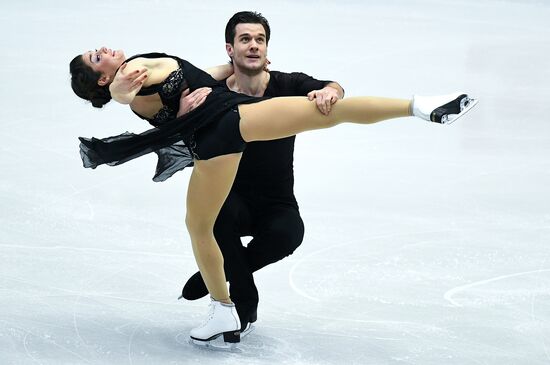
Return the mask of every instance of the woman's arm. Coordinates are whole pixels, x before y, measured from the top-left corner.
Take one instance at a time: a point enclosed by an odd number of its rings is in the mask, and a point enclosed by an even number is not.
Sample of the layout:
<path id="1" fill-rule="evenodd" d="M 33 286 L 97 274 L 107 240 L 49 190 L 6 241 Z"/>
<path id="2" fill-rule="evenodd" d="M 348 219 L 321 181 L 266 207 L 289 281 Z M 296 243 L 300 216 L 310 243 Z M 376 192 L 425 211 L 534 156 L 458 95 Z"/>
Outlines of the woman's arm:
<path id="1" fill-rule="evenodd" d="M 122 104 L 130 104 L 134 99 L 136 95 L 139 91 L 150 73 L 149 68 L 134 64 L 131 65 L 124 63 L 117 72 L 112 82 L 109 86 L 109 90 L 113 99 Z"/>
<path id="2" fill-rule="evenodd" d="M 206 72 L 211 75 L 214 79 L 218 81 L 226 79 L 234 73 L 233 69 L 233 65 L 228 63 L 228 64 L 221 65 L 208 68 L 204 70 Z"/>

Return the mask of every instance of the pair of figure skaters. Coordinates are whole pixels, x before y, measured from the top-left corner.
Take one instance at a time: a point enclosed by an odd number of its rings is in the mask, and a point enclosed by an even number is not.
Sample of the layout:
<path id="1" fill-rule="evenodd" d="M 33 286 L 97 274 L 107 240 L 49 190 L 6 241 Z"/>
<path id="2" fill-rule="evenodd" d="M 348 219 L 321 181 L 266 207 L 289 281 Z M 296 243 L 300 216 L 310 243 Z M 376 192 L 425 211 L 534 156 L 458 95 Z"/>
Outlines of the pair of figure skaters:
<path id="1" fill-rule="evenodd" d="M 211 295 L 210 310 L 204 323 L 190 331 L 190 339 L 197 344 L 205 344 L 222 335 L 226 344 L 239 343 L 241 331 L 247 331 L 256 319 L 258 292 L 253 280 L 253 272 L 290 254 L 301 244 L 304 229 L 293 191 L 293 154 L 295 135 L 305 131 L 333 127 L 344 122 L 368 124 L 396 118 L 413 116 L 429 121 L 443 124 L 452 122 L 472 108 L 478 102 L 464 93 L 427 97 L 414 96 L 411 100 L 367 96 L 343 98 L 343 89 L 337 82 L 317 80 L 302 73 L 285 73 L 267 70 L 267 48 L 270 37 L 270 25 L 260 13 L 238 12 L 228 21 L 225 33 L 227 51 L 232 63 L 203 71 L 181 58 L 161 53 L 148 53 L 126 58 L 122 50 L 114 50 L 104 47 L 77 55 L 70 63 L 71 85 L 76 95 L 91 102 L 94 107 L 101 107 L 112 99 L 130 106 L 132 111 L 156 127 L 138 135 L 128 133 L 101 139 L 80 138 L 80 152 L 85 167 L 94 168 L 102 164 L 117 165 L 151 152 L 157 153 L 159 160 L 154 180 L 162 181 L 189 165 L 193 167 L 188 187 L 186 223 L 199 271 L 189 279 L 182 291 L 182 297 L 191 300 Z M 240 236 L 254 236 L 245 249 L 241 243 Z M 225 281 L 230 281 L 231 297 Z"/>

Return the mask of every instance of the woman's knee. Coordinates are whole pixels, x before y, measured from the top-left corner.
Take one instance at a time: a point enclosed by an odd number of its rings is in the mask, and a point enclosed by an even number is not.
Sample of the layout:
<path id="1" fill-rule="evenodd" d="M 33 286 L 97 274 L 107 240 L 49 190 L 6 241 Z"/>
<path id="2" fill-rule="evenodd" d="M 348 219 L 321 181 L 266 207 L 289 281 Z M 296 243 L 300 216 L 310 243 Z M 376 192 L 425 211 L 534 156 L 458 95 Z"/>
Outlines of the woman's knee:
<path id="1" fill-rule="evenodd" d="M 320 122 L 318 127 L 322 129 L 331 128 L 341 123 L 341 121 L 334 115 L 329 114 L 329 115 L 322 117 Z"/>
<path id="2" fill-rule="evenodd" d="M 213 237 L 213 233 L 214 221 L 207 219 L 202 219 L 188 214 L 185 219 L 185 223 L 188 231 L 192 238 L 206 238 Z"/>

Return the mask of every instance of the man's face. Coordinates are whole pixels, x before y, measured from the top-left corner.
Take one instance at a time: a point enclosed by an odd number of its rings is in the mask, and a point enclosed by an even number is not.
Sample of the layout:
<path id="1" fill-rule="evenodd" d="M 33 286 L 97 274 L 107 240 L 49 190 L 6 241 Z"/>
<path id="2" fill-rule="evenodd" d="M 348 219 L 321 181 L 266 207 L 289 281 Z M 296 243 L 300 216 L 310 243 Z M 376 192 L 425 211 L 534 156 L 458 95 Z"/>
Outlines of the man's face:
<path id="1" fill-rule="evenodd" d="M 232 58 L 234 66 L 242 72 L 246 74 L 253 75 L 262 72 L 266 62 L 267 52 L 266 34 L 263 26 L 259 24 L 241 23 L 236 26 L 236 32 L 234 40 L 234 45 L 226 44 L 226 48 L 228 55 Z"/>

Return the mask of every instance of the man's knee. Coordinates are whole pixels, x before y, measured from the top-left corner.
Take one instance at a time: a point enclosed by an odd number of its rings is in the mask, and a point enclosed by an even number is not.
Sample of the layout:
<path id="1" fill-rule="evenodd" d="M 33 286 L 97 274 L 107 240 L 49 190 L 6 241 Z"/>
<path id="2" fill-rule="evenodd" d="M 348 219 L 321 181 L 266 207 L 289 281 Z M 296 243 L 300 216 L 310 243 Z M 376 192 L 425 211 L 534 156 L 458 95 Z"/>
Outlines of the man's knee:
<path id="1" fill-rule="evenodd" d="M 281 252 L 285 257 L 292 254 L 301 244 L 303 240 L 304 234 L 303 228 L 300 230 L 287 230 L 279 235 L 279 237 L 276 237 L 278 242 L 277 243 L 280 248 L 281 248 Z"/>
<path id="2" fill-rule="evenodd" d="M 262 233 L 263 238 L 271 251 L 276 253 L 278 257 L 276 258 L 281 259 L 292 254 L 302 243 L 304 235 L 304 226 L 301 218 L 299 216 L 279 222 L 281 224 L 274 224 Z"/>

